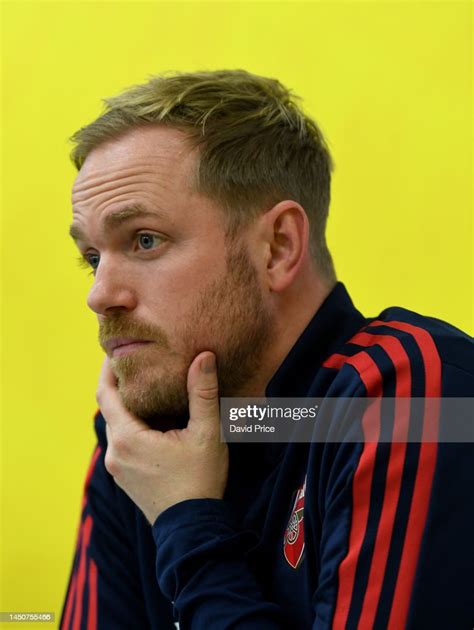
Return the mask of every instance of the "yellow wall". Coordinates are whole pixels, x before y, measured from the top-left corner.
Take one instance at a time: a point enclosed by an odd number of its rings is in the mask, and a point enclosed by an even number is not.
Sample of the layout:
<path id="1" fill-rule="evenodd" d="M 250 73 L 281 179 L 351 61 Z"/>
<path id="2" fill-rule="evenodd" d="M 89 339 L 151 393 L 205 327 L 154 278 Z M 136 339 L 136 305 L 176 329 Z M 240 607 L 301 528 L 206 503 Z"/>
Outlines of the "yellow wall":
<path id="1" fill-rule="evenodd" d="M 14 2 L 3 2 L 3 325 L 3 472 L 2 610 L 60 611 L 72 556 L 84 475 L 93 444 L 92 417 L 95 407 L 94 393 L 102 355 L 97 346 L 95 321 L 84 305 L 90 278 L 76 266 L 74 249 L 66 233 L 70 219 L 70 189 L 75 173 L 68 160 L 68 136 L 100 112 L 100 99 L 166 69 L 186 70 L 242 67 L 254 72 L 277 77 L 299 93 L 326 133 L 336 162 L 329 235 L 339 277 L 345 282 L 359 308 L 372 317 L 385 307 L 397 304 L 444 319 L 474 333 L 472 293 L 471 84 L 471 4 L 467 2 L 173 2 Z"/>

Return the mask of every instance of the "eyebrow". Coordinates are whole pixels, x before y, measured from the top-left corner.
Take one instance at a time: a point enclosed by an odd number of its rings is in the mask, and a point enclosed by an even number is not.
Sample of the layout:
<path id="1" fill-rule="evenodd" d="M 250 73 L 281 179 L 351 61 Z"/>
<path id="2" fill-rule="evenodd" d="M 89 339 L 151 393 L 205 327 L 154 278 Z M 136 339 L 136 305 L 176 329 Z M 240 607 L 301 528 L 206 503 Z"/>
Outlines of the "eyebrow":
<path id="1" fill-rule="evenodd" d="M 162 214 L 156 211 L 151 211 L 139 204 L 133 204 L 135 205 L 128 206 L 106 216 L 104 220 L 103 225 L 105 231 L 112 231 L 131 219 L 138 218 L 163 218 Z M 69 229 L 69 234 L 75 241 L 80 240 L 86 241 L 87 237 L 81 228 L 77 224 L 72 223 Z"/>

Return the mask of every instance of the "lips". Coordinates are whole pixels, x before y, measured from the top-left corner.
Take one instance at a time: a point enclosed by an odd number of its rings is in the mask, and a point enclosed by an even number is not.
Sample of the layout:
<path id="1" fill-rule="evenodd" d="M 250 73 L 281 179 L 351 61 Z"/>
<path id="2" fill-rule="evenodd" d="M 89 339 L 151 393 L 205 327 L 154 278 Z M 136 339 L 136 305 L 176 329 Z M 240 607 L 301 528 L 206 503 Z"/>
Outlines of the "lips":
<path id="1" fill-rule="evenodd" d="M 105 349 L 109 355 L 114 356 L 118 356 L 129 352 L 144 345 L 152 343 L 152 341 L 148 340 L 141 339 L 135 338 L 113 338 L 108 340 L 103 344 Z"/>

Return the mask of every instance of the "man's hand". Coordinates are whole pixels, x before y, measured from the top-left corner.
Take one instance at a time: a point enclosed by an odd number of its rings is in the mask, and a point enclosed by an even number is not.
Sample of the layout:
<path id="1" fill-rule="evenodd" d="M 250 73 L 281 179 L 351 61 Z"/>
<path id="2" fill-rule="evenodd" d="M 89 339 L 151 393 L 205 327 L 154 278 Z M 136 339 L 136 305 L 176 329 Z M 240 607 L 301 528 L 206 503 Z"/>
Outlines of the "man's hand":
<path id="1" fill-rule="evenodd" d="M 220 438 L 219 403 L 217 373 L 215 367 L 215 356 L 207 351 L 198 355 L 190 365 L 187 382 L 190 418 L 186 429 L 163 432 L 150 429 L 148 425 L 125 409 L 121 401 L 116 384 L 116 379 L 106 358 L 103 365 L 97 392 L 97 401 L 105 419 L 108 446 L 105 457 L 105 467 L 117 483 L 143 512 L 152 525 L 161 512 L 180 501 L 197 498 L 222 498 L 227 481 L 228 467 L 228 447 Z"/>

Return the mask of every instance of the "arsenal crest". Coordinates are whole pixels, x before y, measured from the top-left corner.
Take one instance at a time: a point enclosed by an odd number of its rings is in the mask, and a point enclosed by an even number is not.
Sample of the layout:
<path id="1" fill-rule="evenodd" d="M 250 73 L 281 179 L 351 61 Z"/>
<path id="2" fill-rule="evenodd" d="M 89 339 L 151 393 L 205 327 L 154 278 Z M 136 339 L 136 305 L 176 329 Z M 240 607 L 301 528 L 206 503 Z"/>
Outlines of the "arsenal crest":
<path id="1" fill-rule="evenodd" d="M 295 569 L 299 566 L 303 558 L 304 550 L 304 501 L 306 481 L 306 476 L 304 482 L 297 490 L 293 507 L 285 533 L 284 538 L 284 544 L 283 548 L 285 557 L 290 566 Z"/>

